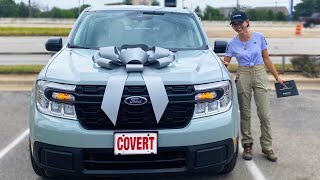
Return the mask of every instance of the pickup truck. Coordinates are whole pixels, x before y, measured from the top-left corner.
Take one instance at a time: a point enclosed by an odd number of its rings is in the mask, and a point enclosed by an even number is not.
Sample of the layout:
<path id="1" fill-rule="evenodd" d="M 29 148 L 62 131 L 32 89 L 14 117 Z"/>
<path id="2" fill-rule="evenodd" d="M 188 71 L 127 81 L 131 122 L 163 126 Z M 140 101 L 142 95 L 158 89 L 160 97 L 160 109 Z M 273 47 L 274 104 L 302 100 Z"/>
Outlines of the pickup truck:
<path id="1" fill-rule="evenodd" d="M 316 26 L 314 25 L 320 24 L 320 13 L 313 13 L 312 16 L 308 17 L 302 17 L 301 19 L 303 22 L 303 26 L 306 27 L 314 28 Z"/>
<path id="2" fill-rule="evenodd" d="M 57 52 L 39 74 L 35 82 L 30 101 L 30 155 L 32 167 L 37 175 L 44 177 L 53 177 L 62 175 L 73 176 L 112 176 L 181 173 L 212 172 L 223 174 L 230 173 L 236 165 L 239 141 L 239 120 L 237 94 L 234 79 L 215 53 L 224 53 L 227 42 L 217 41 L 212 48 L 197 16 L 192 10 L 165 7 L 127 6 L 106 6 L 104 7 L 90 7 L 84 10 L 76 22 L 67 40 L 64 45 L 61 38 L 50 38 L 46 44 L 46 50 Z"/>

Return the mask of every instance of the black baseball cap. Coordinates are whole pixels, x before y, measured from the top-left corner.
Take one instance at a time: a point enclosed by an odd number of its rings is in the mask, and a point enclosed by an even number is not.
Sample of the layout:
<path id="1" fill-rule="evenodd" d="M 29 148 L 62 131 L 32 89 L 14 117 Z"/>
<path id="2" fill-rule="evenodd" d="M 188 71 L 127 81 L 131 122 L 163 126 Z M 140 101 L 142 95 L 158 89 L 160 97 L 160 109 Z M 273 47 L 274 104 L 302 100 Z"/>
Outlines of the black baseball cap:
<path id="1" fill-rule="evenodd" d="M 241 22 L 241 23 L 247 20 L 248 19 L 247 15 L 243 12 L 239 11 L 236 11 L 232 13 L 230 20 L 231 20 L 230 25 L 234 23 L 235 22 Z"/>

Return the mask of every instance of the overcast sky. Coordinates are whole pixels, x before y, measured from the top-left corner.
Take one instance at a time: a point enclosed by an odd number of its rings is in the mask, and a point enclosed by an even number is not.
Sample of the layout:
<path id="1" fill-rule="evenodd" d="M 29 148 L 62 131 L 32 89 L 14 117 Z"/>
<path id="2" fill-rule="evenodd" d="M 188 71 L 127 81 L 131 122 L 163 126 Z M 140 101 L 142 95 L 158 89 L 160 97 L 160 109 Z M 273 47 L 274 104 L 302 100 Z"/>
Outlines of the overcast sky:
<path id="1" fill-rule="evenodd" d="M 69 9 L 67 8 L 77 7 L 79 6 L 79 2 L 92 5 L 93 6 L 100 6 L 105 4 L 106 3 L 114 2 L 118 2 L 122 0 L 31 0 L 31 1 L 36 3 L 41 6 L 40 7 L 45 9 L 47 7 L 50 9 L 55 6 L 57 7 L 64 8 Z M 236 6 L 236 4 L 237 0 L 184 0 L 186 6 L 193 9 L 197 6 L 200 6 L 203 10 L 206 5 L 209 5 L 213 7 L 225 7 Z M 286 6 L 289 10 L 289 1 L 291 0 L 239 0 L 241 6 L 253 7 L 262 6 Z M 294 1 L 294 5 L 301 2 L 301 0 L 292 0 Z M 15 0 L 16 2 L 20 2 L 22 1 L 26 3 L 29 1 L 27 0 Z M 165 0 L 158 0 L 162 6 Z M 178 4 L 180 4 L 181 5 L 183 0 L 177 0 Z"/>

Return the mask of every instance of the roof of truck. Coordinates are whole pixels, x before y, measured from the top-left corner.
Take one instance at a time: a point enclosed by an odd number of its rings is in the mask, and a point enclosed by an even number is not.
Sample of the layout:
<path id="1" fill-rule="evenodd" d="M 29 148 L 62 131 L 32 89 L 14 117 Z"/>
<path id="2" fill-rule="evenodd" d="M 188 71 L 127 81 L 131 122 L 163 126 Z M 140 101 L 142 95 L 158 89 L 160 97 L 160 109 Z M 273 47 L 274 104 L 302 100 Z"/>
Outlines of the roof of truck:
<path id="1" fill-rule="evenodd" d="M 117 5 L 113 6 L 107 5 L 105 6 L 91 7 L 86 10 L 89 11 L 96 11 L 113 10 L 126 10 L 143 11 L 153 11 L 166 12 L 183 13 L 190 13 L 190 10 L 186 9 L 169 7 L 155 6 L 145 6 L 127 5 Z"/>

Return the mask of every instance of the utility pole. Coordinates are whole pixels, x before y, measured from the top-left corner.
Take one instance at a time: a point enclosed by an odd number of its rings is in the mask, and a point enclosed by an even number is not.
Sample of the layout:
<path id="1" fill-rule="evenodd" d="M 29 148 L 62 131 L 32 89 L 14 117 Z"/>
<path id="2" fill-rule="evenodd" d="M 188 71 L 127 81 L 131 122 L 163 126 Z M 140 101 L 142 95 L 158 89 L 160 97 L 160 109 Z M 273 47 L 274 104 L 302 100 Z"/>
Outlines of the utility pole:
<path id="1" fill-rule="evenodd" d="M 31 0 L 28 1 L 29 11 L 29 17 L 32 17 L 31 4 Z"/>
<path id="2" fill-rule="evenodd" d="M 81 0 L 79 0 L 79 7 L 78 18 L 80 16 L 80 12 L 81 4 Z"/>
<path id="3" fill-rule="evenodd" d="M 290 13 L 289 20 L 291 20 L 292 22 L 293 16 L 293 0 L 290 0 Z"/>
<path id="4" fill-rule="evenodd" d="M 239 0 L 237 0 L 237 10 L 240 11 L 240 7 Z"/>

